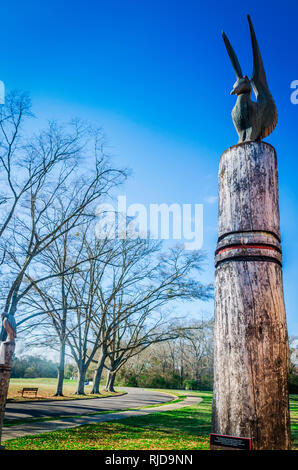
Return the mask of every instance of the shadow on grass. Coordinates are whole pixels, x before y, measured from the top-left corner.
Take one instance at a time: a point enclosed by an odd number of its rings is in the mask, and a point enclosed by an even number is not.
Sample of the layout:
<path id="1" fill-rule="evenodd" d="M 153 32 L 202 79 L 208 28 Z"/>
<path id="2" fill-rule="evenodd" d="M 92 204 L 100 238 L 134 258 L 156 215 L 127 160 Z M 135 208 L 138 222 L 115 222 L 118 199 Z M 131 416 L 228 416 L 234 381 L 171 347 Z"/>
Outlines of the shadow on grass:
<path id="1" fill-rule="evenodd" d="M 211 428 L 212 392 L 203 392 L 199 394 L 204 400 L 195 405 L 175 410 L 142 416 L 127 418 L 120 422 L 116 420 L 78 427 L 72 429 L 57 431 L 50 433 L 7 441 L 5 445 L 7 449 L 50 450 L 127 450 L 158 449 L 165 450 L 169 449 L 184 450 L 209 450 L 209 435 Z M 293 449 L 297 449 L 298 441 L 298 396 L 291 396 L 290 404 L 291 416 L 291 426 L 293 442 Z"/>
<path id="2" fill-rule="evenodd" d="M 211 394 L 204 394 L 202 403 L 176 410 L 136 417 L 126 418 L 120 422 L 116 420 L 59 431 L 7 441 L 5 444 L 7 449 L 62 449 L 149 449 L 185 449 L 208 448 L 208 437 L 211 427 L 211 408 L 212 398 Z"/>

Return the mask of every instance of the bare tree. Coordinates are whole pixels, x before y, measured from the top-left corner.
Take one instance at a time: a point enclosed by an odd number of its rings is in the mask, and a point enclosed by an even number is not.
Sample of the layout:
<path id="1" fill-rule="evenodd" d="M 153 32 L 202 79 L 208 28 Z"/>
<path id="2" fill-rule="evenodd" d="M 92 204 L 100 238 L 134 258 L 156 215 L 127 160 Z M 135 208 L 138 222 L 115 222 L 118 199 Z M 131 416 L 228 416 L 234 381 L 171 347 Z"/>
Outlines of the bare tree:
<path id="1" fill-rule="evenodd" d="M 188 253 L 180 248 L 173 249 L 165 255 L 160 253 L 161 244 L 157 241 L 136 239 L 95 240 L 91 230 L 87 237 L 85 232 L 76 251 L 84 261 L 79 268 L 60 277 L 64 287 L 59 297 L 58 303 L 43 294 L 47 300 L 46 308 L 52 317 L 56 302 L 61 311 L 61 305 L 66 302 L 72 313 L 68 318 L 67 324 L 57 320 L 57 311 L 55 317 L 57 333 L 61 334 L 63 324 L 64 338 L 78 367 L 78 384 L 76 393 L 83 394 L 86 371 L 93 362 L 97 362 L 92 393 L 99 393 L 99 385 L 103 367 L 109 368 L 108 390 L 112 392 L 116 373 L 128 359 L 138 354 L 152 343 L 163 341 L 178 335 L 178 328 L 169 332 L 169 316 L 161 308 L 174 300 L 210 299 L 212 286 L 204 286 L 191 276 L 200 269 L 203 258 L 201 253 Z M 54 244 L 55 251 L 49 258 L 53 261 L 68 257 L 72 246 Z M 79 259 L 75 258 L 74 267 L 78 264 Z M 59 265 L 58 272 L 62 269 Z"/>
<path id="2" fill-rule="evenodd" d="M 0 244 L 2 252 L 0 257 L 1 275 L 1 297 L 3 302 L 5 315 L 9 315 L 10 323 L 18 311 L 17 323 L 21 324 L 45 313 L 44 310 L 26 315 L 24 299 L 33 290 L 38 291 L 39 287 L 56 277 L 74 271 L 75 265 L 67 266 L 64 272 L 50 271 L 44 263 L 43 254 L 62 237 L 81 226 L 88 217 L 94 217 L 95 204 L 126 176 L 125 170 L 117 170 L 111 166 L 110 160 L 104 151 L 101 131 L 95 130 L 78 120 L 74 120 L 65 126 L 60 126 L 51 121 L 45 130 L 30 136 L 24 130 L 27 118 L 32 115 L 30 101 L 27 96 L 19 93 L 12 93 L 7 97 L 5 106 L 1 108 L 0 123 L 0 178 L 1 182 L 0 205 Z M 0 339 L 5 340 L 7 331 L 2 327 Z"/>
<path id="3" fill-rule="evenodd" d="M 75 330 L 80 330 L 86 323 L 86 312 L 82 322 L 76 322 L 73 317 L 86 307 L 82 299 L 83 295 L 79 290 L 76 297 L 72 294 L 78 279 L 90 271 L 90 264 L 94 265 L 99 263 L 101 258 L 111 252 L 107 239 L 100 243 L 98 242 L 94 247 L 94 251 L 86 250 L 86 239 L 88 232 L 92 231 L 93 224 L 89 220 L 79 229 L 68 231 L 61 237 L 53 242 L 42 254 L 43 264 L 51 275 L 51 279 L 34 285 L 34 289 L 28 292 L 23 302 L 33 311 L 32 318 L 44 312 L 43 329 L 39 328 L 37 336 L 37 343 L 47 346 L 51 345 L 55 350 L 59 344 L 59 363 L 56 396 L 63 396 L 63 387 L 66 346 L 69 340 L 69 336 L 76 336 Z M 34 324 L 29 326 L 30 329 L 34 328 Z M 82 340 L 78 345 L 82 346 Z"/>
<path id="4" fill-rule="evenodd" d="M 127 363 L 120 370 L 120 375 L 122 381 L 141 386 L 155 386 L 171 388 L 176 387 L 183 389 L 188 381 L 195 387 L 208 386 L 212 386 L 212 369 L 213 351 L 212 336 L 213 320 L 194 320 L 190 321 L 187 315 L 183 321 L 179 320 L 173 323 L 168 325 L 168 336 L 172 330 L 172 337 L 165 341 L 157 343 L 153 343 L 146 349 L 136 356 L 128 359 Z"/>
<path id="5" fill-rule="evenodd" d="M 201 382 L 202 375 L 205 370 L 211 374 L 213 363 L 213 320 L 209 320 L 207 321 L 200 321 L 189 324 L 188 328 L 183 329 L 180 340 L 183 345 L 180 349 L 181 362 L 189 372 L 189 374 L 193 380 L 199 383 Z M 181 382 L 181 387 L 183 384 L 183 379 Z"/>
<path id="6" fill-rule="evenodd" d="M 78 381 L 76 394 L 84 394 L 84 385 L 86 372 L 103 342 L 105 323 L 105 311 L 102 312 L 100 298 L 100 286 L 108 266 L 116 261 L 117 256 L 116 249 L 113 242 L 107 238 L 100 240 L 88 240 L 86 236 L 82 241 L 86 262 L 84 265 L 84 269 L 78 270 L 72 278 L 67 277 L 66 281 L 69 291 L 72 304 L 76 305 L 71 321 L 67 338 L 67 342 L 78 369 Z"/>
<path id="7" fill-rule="evenodd" d="M 298 337 L 292 334 L 289 338 L 289 374 L 298 374 Z"/>
<path id="8" fill-rule="evenodd" d="M 79 372 L 77 393 L 84 393 L 84 382 L 86 371 L 92 361 L 97 360 L 94 392 L 98 391 L 98 386 L 103 366 L 109 367 L 111 380 L 108 386 L 112 390 L 115 375 L 125 362 L 155 342 L 164 341 L 169 338 L 166 329 L 168 321 L 163 307 L 176 300 L 206 300 L 211 297 L 212 287 L 203 285 L 195 279 L 201 267 L 203 256 L 200 252 L 186 252 L 180 248 L 171 249 L 166 255 L 160 252 L 161 245 L 155 241 L 138 239 L 96 240 L 88 227 L 88 221 L 94 220 L 95 206 L 101 198 L 106 196 L 126 175 L 126 171 L 114 169 L 103 150 L 101 134 L 75 119 L 65 128 L 51 122 L 46 130 L 29 139 L 23 137 L 20 131 L 23 117 L 30 115 L 30 103 L 26 97 L 14 94 L 8 102 L 8 111 L 4 112 L 0 126 L 4 137 L 0 147 L 1 177 L 6 180 L 6 188 L 1 194 L 0 215 L 2 219 L 0 233 L 3 252 L 1 269 L 2 273 L 1 289 L 6 311 L 11 315 L 18 313 L 18 323 L 25 327 L 27 320 L 31 328 L 39 317 L 46 324 L 51 323 L 51 342 L 57 335 L 60 348 L 60 362 L 57 394 L 62 394 L 66 344 L 77 364 Z"/>
<path id="9" fill-rule="evenodd" d="M 44 274 L 44 266 L 40 256 L 46 250 L 57 240 L 69 231 L 81 225 L 87 214 L 94 214 L 94 204 L 125 176 L 125 172 L 111 168 L 107 156 L 103 153 L 100 141 L 100 135 L 78 121 L 73 121 L 67 129 L 51 123 L 48 129 L 40 134 L 28 144 L 22 147 L 24 171 L 28 172 L 28 182 L 22 198 L 18 210 L 14 209 L 8 223 L 6 218 L 4 225 L 6 233 L 5 246 L 6 257 L 10 272 L 2 286 L 7 288 L 4 310 L 15 316 L 19 301 L 38 283 L 45 281 L 58 274 L 48 273 Z M 9 187 L 14 188 L 10 175 L 6 177 L 10 180 Z M 33 279 L 24 286 L 24 279 Z M 38 172 L 35 167 L 44 169 Z M 36 261 L 32 267 L 32 260 Z M 83 170 L 85 164 L 87 170 Z"/>
<path id="10" fill-rule="evenodd" d="M 113 267 L 110 289 L 106 294 L 107 303 L 104 302 L 105 296 L 100 296 L 103 301 L 105 310 L 109 312 L 106 318 L 110 327 L 106 327 L 105 354 L 109 360 L 103 364 L 109 371 L 106 389 L 112 392 L 116 374 L 120 368 L 132 357 L 136 355 L 154 343 L 163 341 L 179 336 L 179 328 L 169 328 L 170 320 L 168 312 L 163 309 L 175 300 L 208 300 L 212 294 L 212 286 L 204 286 L 191 276 L 201 269 L 203 255 L 198 252 L 186 252 L 179 247 L 170 250 L 166 255 L 158 253 L 154 257 L 152 253 L 161 247 L 147 240 L 123 241 L 121 254 L 122 260 L 120 267 Z M 141 247 L 140 258 L 136 255 Z"/>

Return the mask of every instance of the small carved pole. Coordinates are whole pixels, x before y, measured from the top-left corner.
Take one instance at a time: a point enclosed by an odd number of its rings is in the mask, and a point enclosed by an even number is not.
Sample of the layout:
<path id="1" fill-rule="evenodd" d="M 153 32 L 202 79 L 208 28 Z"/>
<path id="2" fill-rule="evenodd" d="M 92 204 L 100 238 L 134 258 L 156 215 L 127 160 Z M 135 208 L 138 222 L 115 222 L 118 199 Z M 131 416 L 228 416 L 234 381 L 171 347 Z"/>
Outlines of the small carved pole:
<path id="1" fill-rule="evenodd" d="M 1 342 L 1 352 L 0 356 L 2 359 L 0 362 L 0 448 L 4 449 L 1 445 L 2 428 L 5 411 L 6 402 L 9 384 L 14 351 L 15 347 L 15 342 L 13 341 Z"/>
<path id="2" fill-rule="evenodd" d="M 225 151 L 221 157 L 219 171 L 219 194 L 218 239 L 215 261 L 216 270 L 215 283 L 214 376 L 213 433 L 252 438 L 252 450 L 279 449 L 290 449 L 290 427 L 288 397 L 288 341 L 282 279 L 282 260 L 280 238 L 277 159 L 274 147 L 263 142 L 247 142 L 233 146 Z"/>

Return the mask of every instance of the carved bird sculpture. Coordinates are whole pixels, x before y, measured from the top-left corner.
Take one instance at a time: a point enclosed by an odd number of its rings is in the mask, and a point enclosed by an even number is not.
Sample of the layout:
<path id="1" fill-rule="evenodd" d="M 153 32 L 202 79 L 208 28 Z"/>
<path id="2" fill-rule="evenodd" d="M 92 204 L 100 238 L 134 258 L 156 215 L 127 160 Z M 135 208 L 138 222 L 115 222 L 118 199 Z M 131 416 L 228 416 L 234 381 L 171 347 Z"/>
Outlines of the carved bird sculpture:
<path id="1" fill-rule="evenodd" d="M 239 137 L 238 143 L 250 141 L 259 141 L 270 134 L 276 126 L 278 118 L 276 106 L 268 86 L 262 59 L 253 26 L 249 14 L 248 19 L 250 30 L 253 53 L 253 72 L 250 81 L 247 76 L 243 76 L 241 68 L 237 57 L 227 37 L 223 31 L 222 34 L 226 48 L 236 75 L 237 79 L 230 94 L 237 95 L 237 100 L 235 106 L 232 111 L 232 116 L 233 122 Z M 251 100 L 252 87 L 253 88 L 257 102 Z"/>
<path id="2" fill-rule="evenodd" d="M 7 342 L 14 342 L 14 341 L 16 337 L 16 322 L 14 316 L 14 315 L 9 314 L 5 311 L 2 315 L 2 326 L 1 337 L 1 341 L 5 341 L 7 337 Z"/>

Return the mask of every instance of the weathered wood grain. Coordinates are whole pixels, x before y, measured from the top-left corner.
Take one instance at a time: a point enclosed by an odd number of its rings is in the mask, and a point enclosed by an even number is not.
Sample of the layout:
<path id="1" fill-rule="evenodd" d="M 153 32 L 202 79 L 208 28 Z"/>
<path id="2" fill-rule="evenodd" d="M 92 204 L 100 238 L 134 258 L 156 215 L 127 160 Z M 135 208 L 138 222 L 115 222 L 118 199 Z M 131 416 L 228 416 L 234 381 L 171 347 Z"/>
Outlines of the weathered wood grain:
<path id="1" fill-rule="evenodd" d="M 14 351 L 15 347 L 15 342 L 2 342 L 3 353 L 4 363 L 0 365 L 0 446 L 1 444 L 1 439 L 3 419 L 4 418 L 7 395 L 8 390 L 12 364 Z"/>
<path id="2" fill-rule="evenodd" d="M 222 155 L 219 172 L 219 216 L 218 225 L 219 239 L 216 258 L 215 293 L 214 364 L 213 432 L 217 433 L 252 438 L 252 449 L 290 449 L 290 431 L 287 380 L 288 376 L 288 340 L 283 291 L 279 221 L 277 165 L 275 151 L 269 144 L 250 142 L 232 147 Z"/>
<path id="3" fill-rule="evenodd" d="M 218 238 L 228 233 L 240 231 L 251 231 L 255 230 L 273 232 L 280 239 L 278 176 L 275 150 L 272 146 L 263 142 L 248 142 L 231 147 L 223 153 L 220 160 L 219 177 Z"/>

